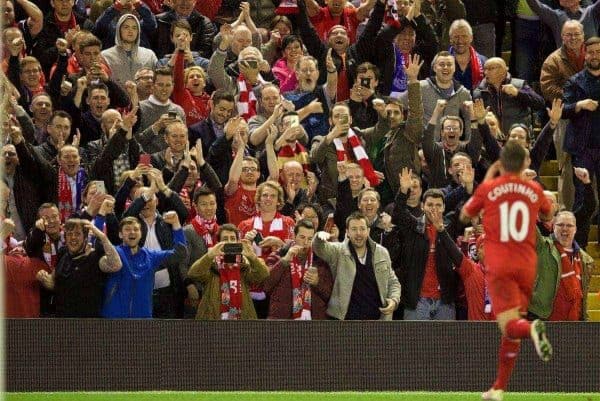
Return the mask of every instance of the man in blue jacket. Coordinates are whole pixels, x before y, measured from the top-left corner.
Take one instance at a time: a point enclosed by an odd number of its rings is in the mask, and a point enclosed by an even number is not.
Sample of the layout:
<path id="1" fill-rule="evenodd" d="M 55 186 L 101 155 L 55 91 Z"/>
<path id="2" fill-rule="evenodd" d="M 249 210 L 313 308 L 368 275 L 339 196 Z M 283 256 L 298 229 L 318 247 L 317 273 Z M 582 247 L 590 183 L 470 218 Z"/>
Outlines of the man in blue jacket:
<path id="1" fill-rule="evenodd" d="M 116 248 L 122 262 L 122 269 L 110 275 L 106 285 L 104 305 L 102 311 L 102 316 L 106 318 L 152 318 L 153 306 L 153 291 L 155 279 L 155 271 L 164 259 L 185 251 L 186 242 L 177 213 L 172 210 L 163 215 L 163 222 L 171 225 L 173 231 L 174 249 L 166 250 L 153 250 L 139 246 L 142 237 L 141 222 L 135 217 L 126 217 L 120 222 L 119 235 L 124 243 Z"/>

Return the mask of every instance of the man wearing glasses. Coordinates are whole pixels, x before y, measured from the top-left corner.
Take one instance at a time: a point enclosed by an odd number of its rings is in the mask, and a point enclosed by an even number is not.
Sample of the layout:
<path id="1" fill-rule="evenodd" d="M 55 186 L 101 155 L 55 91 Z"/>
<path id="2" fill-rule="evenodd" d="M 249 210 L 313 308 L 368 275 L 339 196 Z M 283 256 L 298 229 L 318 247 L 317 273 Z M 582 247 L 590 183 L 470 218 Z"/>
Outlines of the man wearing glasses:
<path id="1" fill-rule="evenodd" d="M 563 211 L 556 214 L 553 234 L 549 236 L 542 236 L 538 230 L 537 243 L 537 276 L 532 299 L 529 305 L 529 313 L 537 318 L 553 321 L 568 321 L 587 320 L 587 307 L 586 303 L 591 274 L 594 267 L 594 260 L 581 248 L 575 239 L 577 228 L 575 214 L 569 211 Z"/>

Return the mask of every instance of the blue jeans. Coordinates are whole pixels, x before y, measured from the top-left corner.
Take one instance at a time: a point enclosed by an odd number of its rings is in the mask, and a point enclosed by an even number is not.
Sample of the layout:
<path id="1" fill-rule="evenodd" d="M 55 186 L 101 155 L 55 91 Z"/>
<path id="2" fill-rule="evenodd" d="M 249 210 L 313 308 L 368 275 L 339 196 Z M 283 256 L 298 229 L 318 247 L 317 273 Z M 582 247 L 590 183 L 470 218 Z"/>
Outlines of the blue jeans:
<path id="1" fill-rule="evenodd" d="M 404 313 L 404 320 L 455 320 L 456 316 L 455 308 L 454 304 L 444 304 L 441 299 L 426 298 L 420 297 L 415 310 L 411 309 L 405 308 Z"/>
<path id="2" fill-rule="evenodd" d="M 540 50 L 541 42 L 541 22 L 538 20 L 528 20 L 517 17 L 513 20 L 514 26 L 512 39 L 511 68 L 511 75 L 525 80 L 529 83 L 539 81 L 541 62 Z"/>

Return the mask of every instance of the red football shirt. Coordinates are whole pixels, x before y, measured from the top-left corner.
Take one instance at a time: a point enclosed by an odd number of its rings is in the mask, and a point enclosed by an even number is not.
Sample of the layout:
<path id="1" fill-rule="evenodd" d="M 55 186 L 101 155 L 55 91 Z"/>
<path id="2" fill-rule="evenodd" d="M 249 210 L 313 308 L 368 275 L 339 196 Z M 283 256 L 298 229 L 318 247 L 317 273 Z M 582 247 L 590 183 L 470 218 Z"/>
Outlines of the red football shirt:
<path id="1" fill-rule="evenodd" d="M 353 7 L 345 7 L 341 16 L 335 17 L 330 13 L 329 8 L 326 6 L 321 8 L 318 14 L 310 18 L 310 20 L 322 41 L 326 43 L 328 40 L 327 34 L 332 27 L 336 25 L 341 25 L 345 27 L 348 33 L 349 43 L 352 44 L 356 42 L 356 34 L 358 26 L 360 23 L 357 16 L 357 9 Z"/>
<path id="2" fill-rule="evenodd" d="M 256 214 L 255 197 L 256 190 L 245 190 L 240 183 L 235 193 L 230 196 L 226 196 L 225 204 L 225 208 L 227 215 L 227 222 L 237 226 L 244 220 L 248 219 Z"/>
<path id="3" fill-rule="evenodd" d="M 516 175 L 506 174 L 492 180 L 482 183 L 464 206 L 464 211 L 470 216 L 475 216 L 483 209 L 483 223 L 486 239 L 484 243 L 485 263 L 489 270 L 519 268 L 528 268 L 535 269 L 537 261 L 536 246 L 536 223 L 539 210 L 546 214 L 551 211 L 551 205 L 549 201 L 543 194 L 542 188 L 536 181 L 525 181 Z"/>

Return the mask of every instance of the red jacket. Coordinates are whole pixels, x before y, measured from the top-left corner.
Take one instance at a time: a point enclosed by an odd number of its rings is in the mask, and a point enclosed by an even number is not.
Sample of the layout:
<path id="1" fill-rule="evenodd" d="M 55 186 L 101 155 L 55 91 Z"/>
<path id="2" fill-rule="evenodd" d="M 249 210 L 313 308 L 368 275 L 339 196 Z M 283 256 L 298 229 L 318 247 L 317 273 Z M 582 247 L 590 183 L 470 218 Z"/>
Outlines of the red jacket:
<path id="1" fill-rule="evenodd" d="M 273 253 L 267 258 L 267 264 L 270 269 L 270 274 L 263 284 L 263 289 L 270 297 L 268 319 L 292 319 L 292 283 L 289 265 L 282 263 L 280 256 Z M 321 260 L 315 257 L 313 265 L 317 267 L 319 276 L 319 283 L 315 286 L 311 286 L 311 314 L 313 320 L 323 320 L 328 318 L 326 312 L 329 299 L 331 295 L 333 284 L 333 279 L 329 268 L 327 264 Z"/>

